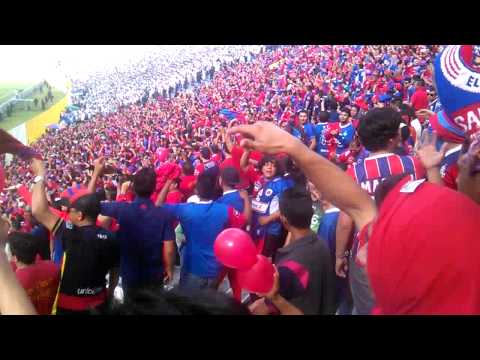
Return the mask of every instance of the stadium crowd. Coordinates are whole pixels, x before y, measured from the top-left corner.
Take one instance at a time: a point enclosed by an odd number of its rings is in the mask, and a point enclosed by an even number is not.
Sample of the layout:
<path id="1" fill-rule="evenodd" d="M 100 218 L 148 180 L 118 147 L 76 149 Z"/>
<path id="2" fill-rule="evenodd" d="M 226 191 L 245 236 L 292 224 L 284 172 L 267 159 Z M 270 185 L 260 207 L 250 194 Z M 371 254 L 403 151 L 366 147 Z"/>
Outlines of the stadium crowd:
<path id="1" fill-rule="evenodd" d="M 72 103 L 79 104 L 81 108 L 76 115 L 82 120 L 91 118 L 94 114 L 99 113 L 106 115 L 114 112 L 121 106 L 133 104 L 151 97 L 157 97 L 161 95 L 165 97 L 172 97 L 184 90 L 198 84 L 203 80 L 213 77 L 213 73 L 219 70 L 222 64 L 236 60 L 246 62 L 261 50 L 261 46 L 156 46 L 149 48 L 141 59 L 132 59 L 123 63 L 92 74 L 86 78 L 73 79 L 73 91 Z"/>
<path id="2" fill-rule="evenodd" d="M 274 46 L 255 55 L 250 47 L 226 47 L 220 53 L 213 50 L 173 57 L 176 69 L 189 72 L 207 68 L 219 53 L 233 57 L 210 75 L 191 81 L 198 84 L 190 91 L 158 89 L 168 81 L 180 82 L 184 73 L 165 71 L 169 60 L 151 57 L 135 69 L 98 76 L 80 85 L 86 89 L 77 104 L 91 116 L 58 130 L 49 130 L 30 150 L 16 145 L 2 151 L 18 154 L 5 169 L 5 189 L 0 198 L 4 224 L 1 236 L 8 245 L 10 264 L 3 252 L 0 256 L 0 313 L 80 314 L 93 313 L 129 314 L 479 314 L 480 267 L 474 256 L 478 238 L 474 227 L 479 215 L 480 140 L 478 134 L 480 98 L 477 91 L 480 68 L 480 46 L 324 46 Z M 245 229 L 250 235 L 260 253 L 275 263 L 274 286 L 268 293 L 252 293 L 245 299 L 239 272 L 221 265 L 214 253 L 214 242 L 222 230 L 231 227 Z M 229 295 L 217 291 L 224 282 L 228 277 Z M 114 300 L 120 278 L 123 301 Z M 180 268 L 179 282 L 175 278 L 175 264 Z M 175 288 L 164 292 L 165 283 Z M 251 51 L 251 58 L 239 59 Z M 27 300 L 19 284 L 27 290 Z"/>

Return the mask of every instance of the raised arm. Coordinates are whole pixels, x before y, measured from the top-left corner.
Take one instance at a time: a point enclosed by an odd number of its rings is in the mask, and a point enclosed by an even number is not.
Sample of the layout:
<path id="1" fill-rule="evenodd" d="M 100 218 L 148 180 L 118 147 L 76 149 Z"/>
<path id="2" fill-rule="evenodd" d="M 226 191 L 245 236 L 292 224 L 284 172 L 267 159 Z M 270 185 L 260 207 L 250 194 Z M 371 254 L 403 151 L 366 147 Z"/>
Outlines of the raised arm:
<path id="1" fill-rule="evenodd" d="M 158 195 L 157 199 L 155 203 L 155 206 L 158 207 L 164 204 L 166 200 L 167 194 L 168 196 L 168 191 L 170 186 L 173 181 L 172 179 L 167 179 L 162 189 Z"/>
<path id="2" fill-rule="evenodd" d="M 31 167 L 33 172 L 36 177 L 36 181 L 33 187 L 32 198 L 32 214 L 36 220 L 45 226 L 51 232 L 55 225 L 59 218 L 58 216 L 51 212 L 46 196 L 45 187 L 45 181 L 46 171 L 45 166 L 42 160 L 37 159 L 33 159 L 31 163 Z"/>
<path id="3" fill-rule="evenodd" d="M 249 162 L 250 150 L 246 149 L 243 153 L 240 160 L 240 167 L 242 171 L 246 172 L 248 168 L 249 164 Z"/>
<path id="4" fill-rule="evenodd" d="M 94 161 L 94 169 L 91 180 L 90 181 L 88 187 L 88 191 L 92 194 L 96 192 L 96 185 L 103 172 L 105 165 L 105 161 L 104 157 L 100 157 Z"/>
<path id="5" fill-rule="evenodd" d="M 253 125 L 244 125 L 233 127 L 228 133 L 240 133 L 247 137 L 240 142 L 242 147 L 272 154 L 284 152 L 290 155 L 297 165 L 312 182 L 320 192 L 336 206 L 344 211 L 352 218 L 359 230 L 372 221 L 376 215 L 376 208 L 372 199 L 346 174 L 332 163 L 310 150 L 297 139 L 273 124 L 268 122 L 259 122 Z"/>

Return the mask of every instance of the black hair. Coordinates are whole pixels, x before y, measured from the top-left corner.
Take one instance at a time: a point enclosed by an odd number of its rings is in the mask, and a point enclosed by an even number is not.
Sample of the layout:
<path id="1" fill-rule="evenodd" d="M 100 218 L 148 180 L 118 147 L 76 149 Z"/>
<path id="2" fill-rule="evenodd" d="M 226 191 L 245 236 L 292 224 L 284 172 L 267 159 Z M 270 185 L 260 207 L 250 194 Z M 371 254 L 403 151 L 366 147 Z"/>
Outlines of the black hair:
<path id="1" fill-rule="evenodd" d="M 281 160 L 280 162 L 281 166 L 281 168 L 285 170 L 285 172 L 289 174 L 285 176 L 293 181 L 296 187 L 297 186 L 302 187 L 302 186 L 306 188 L 307 180 L 307 179 L 305 175 L 296 165 L 292 159 L 288 156 Z"/>
<path id="2" fill-rule="evenodd" d="M 185 161 L 182 166 L 182 170 L 184 174 L 188 176 L 193 175 L 194 175 L 194 168 L 191 162 L 189 161 Z"/>
<path id="3" fill-rule="evenodd" d="M 33 264 L 40 247 L 39 240 L 33 234 L 15 231 L 8 235 L 7 241 L 9 245 L 12 255 L 16 257 L 18 261 L 19 261 L 27 265 Z"/>
<path id="4" fill-rule="evenodd" d="M 308 116 L 308 112 L 305 110 L 303 109 L 299 111 L 298 114 L 299 115 L 303 113 Z"/>
<path id="5" fill-rule="evenodd" d="M 385 199 L 389 193 L 407 174 L 403 173 L 399 174 L 388 177 L 379 183 L 375 190 L 374 196 L 377 207 L 379 209 Z"/>
<path id="6" fill-rule="evenodd" d="M 248 308 L 243 304 L 228 296 L 217 291 L 209 289 L 197 290 L 184 290 L 176 288 L 170 291 L 165 291 L 159 286 L 146 286 L 130 293 L 122 304 L 107 310 L 107 314 L 112 315 L 250 315 Z"/>
<path id="7" fill-rule="evenodd" d="M 207 147 L 202 147 L 200 151 L 200 154 L 204 159 L 209 160 L 211 156 L 211 152 L 209 148 Z"/>
<path id="8" fill-rule="evenodd" d="M 359 139 L 368 151 L 377 151 L 386 149 L 388 145 L 389 140 L 397 136 L 400 123 L 402 119 L 399 113 L 390 108 L 376 108 L 369 111 L 360 121 L 358 128 Z"/>
<path id="9" fill-rule="evenodd" d="M 278 160 L 275 156 L 271 155 L 264 155 L 260 161 L 258 163 L 257 167 L 260 172 L 261 172 L 262 168 L 268 163 L 274 163 L 276 168 L 276 173 L 274 174 L 274 178 L 275 177 L 281 174 L 280 168 L 280 165 Z"/>
<path id="10" fill-rule="evenodd" d="M 401 126 L 400 133 L 402 142 L 405 142 L 410 136 L 410 130 L 408 126 L 403 126 L 402 128 Z"/>
<path id="11" fill-rule="evenodd" d="M 423 79 L 419 79 L 416 81 L 418 86 L 425 86 L 425 81 Z"/>
<path id="12" fill-rule="evenodd" d="M 150 197 L 154 191 L 156 186 L 156 176 L 155 171 L 151 168 L 144 168 L 135 174 L 133 181 L 133 186 L 135 194 L 140 197 Z"/>
<path id="13" fill-rule="evenodd" d="M 415 110 L 410 106 L 406 104 L 402 103 L 399 107 L 400 114 L 401 116 L 405 115 L 412 119 L 415 117 Z"/>
<path id="14" fill-rule="evenodd" d="M 210 148 L 212 153 L 214 154 L 218 154 L 220 151 L 219 147 L 215 144 L 212 144 Z"/>
<path id="15" fill-rule="evenodd" d="M 207 172 L 203 172 L 197 177 L 196 189 L 199 197 L 203 199 L 210 200 L 216 199 L 217 191 L 217 184 L 216 177 L 211 174 Z"/>
<path id="16" fill-rule="evenodd" d="M 318 117 L 319 122 L 325 123 L 328 122 L 330 117 L 328 112 L 326 111 L 320 111 Z"/>
<path id="17" fill-rule="evenodd" d="M 299 229 L 308 229 L 310 226 L 313 213 L 311 196 L 307 192 L 305 188 L 296 186 L 296 187 L 288 189 L 281 194 L 279 204 L 280 214 L 284 216 L 290 225 Z"/>
<path id="18" fill-rule="evenodd" d="M 348 114 L 349 117 L 351 113 L 350 111 L 351 110 L 345 107 L 343 107 L 342 109 L 341 107 L 340 113 L 344 112 Z"/>
<path id="19" fill-rule="evenodd" d="M 92 221 L 96 221 L 97 218 L 100 213 L 101 208 L 99 199 L 97 194 L 88 194 L 83 196 L 82 196 L 73 202 L 70 207 L 82 212 L 85 217 Z"/>

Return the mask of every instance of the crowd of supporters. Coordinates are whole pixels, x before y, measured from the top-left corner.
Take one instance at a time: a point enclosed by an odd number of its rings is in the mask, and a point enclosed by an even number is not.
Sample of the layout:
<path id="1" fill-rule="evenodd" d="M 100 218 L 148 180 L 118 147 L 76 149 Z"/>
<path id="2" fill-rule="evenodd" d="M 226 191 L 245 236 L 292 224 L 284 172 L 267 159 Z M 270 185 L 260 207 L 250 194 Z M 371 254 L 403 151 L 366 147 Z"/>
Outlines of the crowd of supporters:
<path id="1" fill-rule="evenodd" d="M 479 46 L 274 46 L 242 60 L 249 47 L 240 47 L 231 59 L 208 77 L 196 79 L 191 91 L 159 91 L 158 81 L 162 81 L 161 61 L 151 58 L 156 67 L 141 74 L 116 72 L 86 84 L 79 106 L 91 116 L 58 130 L 50 130 L 32 146 L 32 156 L 17 156 L 5 169 L 6 184 L 0 198 L 10 259 L 18 280 L 26 290 L 38 313 L 123 313 L 384 314 L 477 314 L 480 309 L 480 268 L 472 255 L 476 249 L 474 223 L 479 214 L 479 141 L 477 134 L 480 98 L 473 88 L 478 81 L 480 55 Z M 248 231 L 259 252 L 276 264 L 274 288 L 267 294 L 249 294 L 245 297 L 236 271 L 223 267 L 214 254 L 213 244 L 220 231 L 232 226 Z M 14 281 L 5 274 L 6 283 L 15 291 Z M 216 61 L 208 50 L 204 59 Z M 123 296 L 116 296 L 115 290 L 121 288 Z"/>

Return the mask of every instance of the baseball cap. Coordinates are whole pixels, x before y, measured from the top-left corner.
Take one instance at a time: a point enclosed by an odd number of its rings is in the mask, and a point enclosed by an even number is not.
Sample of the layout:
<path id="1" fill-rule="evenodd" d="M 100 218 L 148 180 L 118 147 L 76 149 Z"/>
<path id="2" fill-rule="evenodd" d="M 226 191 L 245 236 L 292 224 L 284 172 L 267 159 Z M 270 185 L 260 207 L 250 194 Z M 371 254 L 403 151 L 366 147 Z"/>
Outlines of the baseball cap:
<path id="1" fill-rule="evenodd" d="M 478 220 L 480 216 L 480 209 L 470 198 L 447 187 L 437 185 L 427 182 L 411 181 L 406 176 L 388 194 L 380 207 L 378 219 L 373 225 L 367 251 L 368 275 L 380 312 L 384 314 L 480 314 L 480 264 L 474 255 L 480 251 L 480 242 L 478 242 Z"/>
<path id="2" fill-rule="evenodd" d="M 67 205 L 65 206 L 69 206 L 72 204 L 77 200 L 83 196 L 88 195 L 90 194 L 88 190 L 85 186 L 79 184 L 77 185 L 69 188 L 62 192 L 60 196 L 62 200 L 63 204 Z"/>

